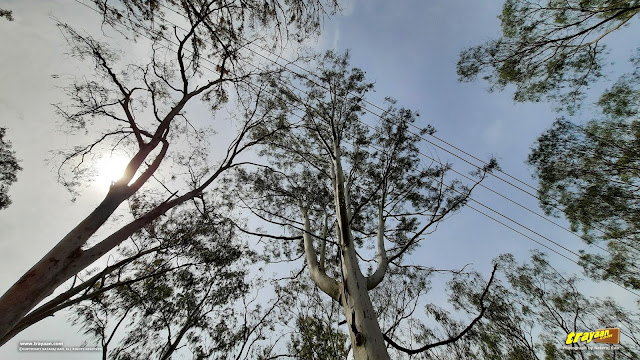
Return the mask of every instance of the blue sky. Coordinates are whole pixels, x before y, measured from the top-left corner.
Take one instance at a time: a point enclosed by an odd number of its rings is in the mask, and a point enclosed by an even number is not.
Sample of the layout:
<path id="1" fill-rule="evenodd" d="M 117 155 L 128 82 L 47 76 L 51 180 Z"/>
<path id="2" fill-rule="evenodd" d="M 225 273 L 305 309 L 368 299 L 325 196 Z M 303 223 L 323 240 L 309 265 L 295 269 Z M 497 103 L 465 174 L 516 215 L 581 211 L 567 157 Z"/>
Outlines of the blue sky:
<path id="1" fill-rule="evenodd" d="M 335 17 L 332 26 L 327 26 L 324 44 L 342 50 L 351 48 L 352 64 L 363 68 L 376 84 L 376 92 L 372 102 L 380 104 L 385 96 L 393 96 L 403 106 L 420 111 L 422 125 L 431 124 L 437 129 L 437 136 L 484 160 L 495 155 L 504 171 L 534 186 L 530 168 L 524 164 L 530 148 L 538 135 L 548 127 L 558 115 L 552 112 L 550 104 L 519 104 L 512 101 L 510 88 L 500 93 L 487 93 L 487 83 L 458 83 L 455 68 L 460 51 L 499 35 L 499 21 L 497 17 L 501 9 L 501 2 L 436 1 L 422 2 L 366 2 L 356 1 L 351 4 L 349 17 Z M 414 259 L 440 267 L 462 266 L 472 262 L 477 269 L 486 273 L 491 259 L 501 253 L 512 252 L 525 259 L 531 249 L 539 246 L 470 209 L 465 209 L 442 224 L 436 233 L 426 240 Z M 483 189 L 478 189 L 473 197 L 485 204 L 523 223 L 570 248 L 583 247 L 581 241 Z M 538 212 L 537 200 L 495 179 L 487 179 L 486 185 Z M 474 168 L 441 150 L 425 143 L 423 152 L 435 151 L 442 160 L 452 162 L 456 170 L 465 173 Z M 575 272 L 579 269 L 558 256 L 551 254 L 551 263 Z M 448 149 L 458 153 L 434 139 L 429 139 Z"/>
<path id="2" fill-rule="evenodd" d="M 484 82 L 458 84 L 455 66 L 461 50 L 499 35 L 500 1 L 435 0 L 402 2 L 351 0 L 345 6 L 345 12 L 326 21 L 317 49 L 351 50 L 352 65 L 361 67 L 376 84 L 376 91 L 368 100 L 380 105 L 385 96 L 397 98 L 399 105 L 420 111 L 422 125 L 431 124 L 439 131 L 435 134 L 483 160 L 495 155 L 504 171 L 534 185 L 530 170 L 524 162 L 534 141 L 558 116 L 550 110 L 551 104 L 514 104 L 510 88 L 500 93 L 488 93 Z M 15 22 L 0 21 L 0 69 L 0 126 L 8 128 L 7 136 L 11 140 L 24 168 L 11 192 L 15 204 L 0 213 L 0 293 L 4 291 L 99 201 L 103 190 L 91 185 L 74 204 L 66 191 L 56 183 L 52 165 L 44 163 L 51 150 L 73 145 L 76 138 L 69 137 L 57 130 L 52 103 L 63 100 L 63 95 L 50 75 L 78 71 L 64 56 L 64 42 L 49 15 L 94 34 L 99 32 L 96 15 L 74 1 L 5 1 L 1 7 L 14 10 Z M 485 275 L 489 273 L 491 259 L 502 253 L 513 252 L 520 261 L 527 259 L 530 250 L 539 246 L 470 209 L 464 209 L 441 225 L 436 233 L 425 240 L 421 249 L 410 258 L 413 263 L 440 268 L 458 268 L 470 263 Z M 81 342 L 76 330 L 65 324 L 63 314 L 30 328 L 0 350 L 0 359 L 56 359 L 56 354 L 16 354 L 17 341 L 40 340 L 61 340 L 72 346 Z M 579 239 L 479 188 L 474 198 L 524 223 L 560 243 L 576 250 L 585 246 Z M 611 39 L 612 50 L 611 59 L 617 62 L 612 71 L 622 70 L 631 50 L 626 44 L 638 26 L 623 29 Z M 534 210 L 539 212 L 536 200 L 494 179 L 488 179 L 485 184 Z M 596 286 L 584 286 L 588 295 L 609 295 L 630 305 L 634 298 L 612 285 L 601 283 Z M 474 168 L 425 143 L 423 150 L 427 153 L 435 151 L 442 160 L 451 161 L 456 170 L 467 173 Z M 549 262 L 565 271 L 580 272 L 580 268 L 551 253 Z M 435 288 L 429 300 L 440 301 L 445 299 L 441 289 Z M 65 353 L 62 358 L 90 358 L 85 354 Z M 586 112 L 575 117 L 577 121 L 585 120 Z"/>

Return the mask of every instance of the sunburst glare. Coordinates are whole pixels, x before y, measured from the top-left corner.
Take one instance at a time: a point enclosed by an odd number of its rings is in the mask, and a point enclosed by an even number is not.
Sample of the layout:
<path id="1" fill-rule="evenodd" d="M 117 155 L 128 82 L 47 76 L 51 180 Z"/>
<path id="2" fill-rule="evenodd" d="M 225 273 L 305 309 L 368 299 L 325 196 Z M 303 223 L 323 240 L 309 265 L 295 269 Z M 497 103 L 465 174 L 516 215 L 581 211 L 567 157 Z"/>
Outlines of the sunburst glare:
<path id="1" fill-rule="evenodd" d="M 127 164 L 129 160 L 125 157 L 120 155 L 112 154 L 103 157 L 99 160 L 96 166 L 96 176 L 95 180 L 98 184 L 107 186 L 116 181 L 122 176 Z"/>

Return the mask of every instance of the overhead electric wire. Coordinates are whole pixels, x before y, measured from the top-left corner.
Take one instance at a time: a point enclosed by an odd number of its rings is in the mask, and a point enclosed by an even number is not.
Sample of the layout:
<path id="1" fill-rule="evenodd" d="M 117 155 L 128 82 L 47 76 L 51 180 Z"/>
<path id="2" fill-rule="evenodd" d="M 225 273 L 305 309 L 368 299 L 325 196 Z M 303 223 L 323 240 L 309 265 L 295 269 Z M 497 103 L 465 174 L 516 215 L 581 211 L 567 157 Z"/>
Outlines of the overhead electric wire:
<path id="1" fill-rule="evenodd" d="M 562 225 L 506 196 L 499 192 L 481 183 L 480 186 L 505 199 L 543 219 L 591 245 L 613 256 L 612 252 L 594 242 L 588 240 Z M 244 45 L 251 45 L 256 46 L 262 50 L 281 59 L 320 80 L 323 80 L 313 72 L 291 61 L 256 43 L 249 41 L 241 35 L 238 37 L 242 39 L 247 43 Z M 326 86 L 287 68 L 287 65 L 283 65 L 252 49 L 248 46 L 244 46 L 247 50 L 278 66 L 283 70 L 310 81 L 314 84 L 328 90 Z M 426 142 L 481 170 L 481 167 L 442 147 L 425 138 L 421 133 L 417 134 L 411 131 L 407 131 L 412 135 L 417 136 Z M 443 139 L 432 134 L 427 134 L 464 154 L 478 161 L 486 166 L 488 163 L 448 142 Z M 536 199 L 542 201 L 538 195 L 533 194 L 510 182 L 496 175 L 493 172 L 489 174 L 498 179 Z M 497 171 L 538 192 L 538 189 L 499 169 Z M 383 115 L 369 109 L 365 106 L 361 106 L 364 110 L 381 119 Z M 170 8 L 160 3 L 160 6 L 188 20 L 185 16 Z M 362 101 L 384 112 L 383 108 L 363 98 Z M 418 152 L 423 156 L 442 165 L 445 165 L 440 161 L 421 152 Z M 284 84 L 290 86 L 306 95 L 305 91 L 292 84 Z M 469 177 L 459 172 L 451 167 L 451 170 L 457 174 L 469 180 Z M 410 126 L 421 132 L 425 130 L 409 122 Z M 163 18 L 162 19 L 186 32 L 187 30 Z M 604 235 L 606 235 L 605 231 L 598 227 L 592 227 Z M 556 209 L 561 211 L 563 210 L 552 204 L 548 204 Z M 636 269 L 640 268 L 633 263 L 629 264 Z M 342 98 L 350 102 L 347 96 L 350 92 Z M 256 69 L 263 70 L 259 67 L 252 64 Z M 370 126 L 360 120 L 364 125 Z M 241 45 L 239 40 L 235 41 Z M 631 245 L 624 244 L 626 247 Z"/>
<path id="2" fill-rule="evenodd" d="M 275 56 L 279 59 L 283 59 L 288 63 L 320 80 L 320 77 L 311 71 L 285 58 L 278 54 L 273 53 L 270 49 L 264 47 L 256 43 L 251 43 L 251 45 L 255 46 L 268 53 Z M 488 165 L 488 163 L 445 140 L 433 134 L 427 134 L 430 136 L 466 155 L 485 165 Z M 280 66 L 284 69 L 308 80 L 313 82 L 313 83 L 326 89 L 324 86 L 287 68 L 287 65 L 281 65 L 275 60 L 269 59 L 261 55 L 258 55 Z M 536 191 L 539 189 L 501 170 L 497 171 L 528 187 Z M 363 102 L 383 112 L 386 110 L 376 104 L 371 102 L 366 99 L 362 99 Z M 419 131 L 423 131 L 423 129 L 413 124 L 408 124 Z M 420 134 L 419 136 L 425 141 L 435 146 L 438 146 L 423 138 Z M 366 110 L 374 115 L 379 116 L 379 115 L 370 111 L 365 107 L 363 106 Z M 466 160 L 461 158 L 454 154 L 451 154 L 466 162 Z M 166 8 L 179 15 L 177 12 L 164 6 Z M 469 163 L 474 166 L 477 165 Z M 449 153 L 447 150 L 443 149 Z M 509 183 L 510 185 L 515 186 Z"/>
<path id="3" fill-rule="evenodd" d="M 268 53 L 286 61 L 287 65 L 283 65 L 274 60 L 267 57 L 247 47 L 246 49 L 259 56 L 279 66 L 284 70 L 306 79 L 328 91 L 327 87 L 314 81 L 286 67 L 289 63 L 316 78 L 321 79 L 318 75 L 307 69 L 256 43 L 250 42 L 246 39 L 248 45 L 255 46 Z M 545 216 L 526 207 L 499 193 L 483 185 L 481 186 L 517 205 L 555 225 L 601 250 L 613 255 L 608 249 L 604 248 L 597 244 L 588 240 Z M 427 134 L 430 136 L 485 165 L 485 167 L 488 163 L 445 140 L 433 134 Z M 426 142 L 481 170 L 481 168 L 477 165 L 428 140 L 419 134 L 409 131 L 412 134 L 419 137 Z M 492 173 L 492 176 L 542 202 L 542 200 L 538 195 L 533 194 L 510 182 Z M 531 185 L 499 169 L 497 171 L 533 190 L 537 192 L 538 188 Z M 384 112 L 383 108 L 362 98 L 362 101 Z M 375 116 L 381 117 L 381 115 L 369 109 L 365 106 L 360 106 L 365 110 Z M 607 232 L 598 226 L 591 227 L 606 236 Z M 408 124 L 420 132 L 425 130 L 413 124 Z M 564 210 L 553 204 L 547 204 L 560 212 Z M 175 11 L 161 4 L 165 8 L 181 16 L 183 16 Z M 580 127 L 578 128 L 586 133 L 593 135 Z M 297 90 L 302 91 L 294 85 L 290 85 Z M 633 267 L 638 268 L 635 264 L 631 264 Z M 626 243 L 622 245 L 629 246 Z M 463 175 L 454 170 L 458 174 Z M 423 154 L 423 156 L 430 157 Z"/>
<path id="4" fill-rule="evenodd" d="M 284 70 L 310 81 L 316 85 L 328 90 L 326 86 L 287 68 L 287 65 L 283 65 L 272 59 L 254 50 L 247 46 L 246 49 L 258 56 L 279 66 Z M 307 69 L 298 65 L 294 62 L 286 59 L 280 55 L 274 53 L 270 50 L 248 40 L 240 35 L 239 37 L 246 41 L 246 45 L 256 46 L 266 52 L 277 57 L 298 68 L 318 79 L 322 80 L 319 76 Z M 410 134 L 420 137 L 424 141 L 442 150 L 481 170 L 481 167 L 438 145 L 425 138 L 420 134 L 409 131 Z M 432 134 L 428 135 L 438 140 L 474 159 L 478 161 L 486 166 L 488 163 L 476 157 L 448 142 Z M 527 194 L 540 200 L 538 196 L 529 192 L 514 184 L 494 174 L 491 175 Z M 496 170 L 532 189 L 537 191 L 538 189 L 500 170 Z M 365 106 L 360 106 L 366 111 L 377 117 L 382 118 L 382 114 L 379 114 L 369 109 Z M 362 101 L 384 112 L 383 108 L 363 98 Z M 164 5 L 160 4 L 160 6 L 186 19 L 183 15 Z M 187 30 L 165 19 L 162 19 L 184 31 L 188 31 Z M 425 130 L 411 123 L 408 125 L 420 131 Z M 303 90 L 292 84 L 289 84 L 295 89 L 306 94 Z M 348 101 L 347 94 L 343 98 Z"/>
<path id="5" fill-rule="evenodd" d="M 480 186 L 505 199 L 563 230 L 597 248 L 613 256 L 614 254 L 609 250 L 593 242 L 591 242 L 564 226 L 533 210 L 493 189 L 481 183 Z M 246 49 L 259 56 L 279 66 L 284 70 L 311 81 L 316 85 L 328 90 L 327 87 L 303 76 L 287 68 L 287 67 L 247 47 Z M 440 149 L 481 170 L 481 167 L 424 138 L 421 134 L 408 131 L 412 135 L 417 136 L 426 142 Z M 531 193 L 512 183 L 492 173 L 489 174 L 534 198 L 541 200 L 539 196 Z M 428 134 L 437 139 L 463 153 L 479 161 L 485 165 L 489 164 L 482 160 L 431 134 Z M 496 170 L 535 190 L 536 188 L 500 170 Z M 291 61 L 287 62 L 318 78 L 320 77 L 309 70 L 307 70 Z M 382 115 L 370 110 L 366 106 L 362 106 L 363 109 L 375 116 L 383 120 Z M 283 57 L 254 43 L 247 43 L 247 45 L 255 45 L 262 49 L 279 58 Z M 441 161 L 434 158 L 419 151 L 422 156 L 438 163 L 444 165 Z M 370 102 L 363 98 L 362 101 L 375 107 L 383 112 L 386 111 L 379 106 Z M 456 170 L 451 167 L 451 171 L 471 181 L 469 177 Z M 292 84 L 286 84 L 305 94 L 305 91 Z M 410 123 L 407 124 L 421 131 L 424 130 Z M 631 263 L 632 268 L 640 269 L 636 264 Z M 371 126 L 359 119 L 357 120 L 366 126 Z M 595 228 L 605 235 L 606 233 L 599 228 Z M 343 99 L 350 101 L 345 95 Z M 254 65 L 258 70 L 264 70 Z M 170 10 L 177 14 L 177 12 Z"/>
<path id="6" fill-rule="evenodd" d="M 579 258 L 581 258 L 579 254 L 544 235 L 517 221 L 486 205 L 479 201 L 474 199 L 469 195 L 467 199 L 477 204 L 507 220 L 536 235 L 550 243 Z M 579 263 L 558 251 L 531 237 L 486 213 L 468 204 L 464 205 L 481 214 L 530 240 L 579 266 Z M 640 294 L 612 280 L 607 279 L 607 281 L 632 294 L 640 298 Z M 451 184 L 446 187 L 462 195 L 466 195 L 461 191 L 456 189 Z M 371 145 L 369 146 L 378 151 L 383 151 Z M 293 114 L 301 119 L 303 118 L 297 114 Z M 593 265 L 598 265 L 592 262 L 586 261 Z"/>
<path id="7" fill-rule="evenodd" d="M 487 186 L 480 184 L 480 186 L 524 209 L 559 228 L 584 241 L 589 245 L 593 246 L 613 256 L 615 255 L 609 250 L 596 243 L 591 241 L 562 225 L 531 209 Z M 287 65 L 283 65 L 251 49 L 247 46 L 246 49 L 259 56 L 279 66 L 284 70 L 310 81 L 316 85 L 328 90 L 326 86 L 287 68 Z M 442 147 L 425 138 L 422 134 L 408 131 L 412 135 L 417 136 L 424 141 L 448 153 L 480 170 L 483 168 Z M 313 72 L 298 65 L 294 62 L 286 59 L 280 55 L 255 43 L 247 42 L 247 45 L 253 45 L 277 57 L 315 77 L 321 80 L 321 78 Z M 488 163 L 448 142 L 443 139 L 432 134 L 427 134 L 440 141 L 474 159 L 480 162 L 486 166 Z M 528 191 L 490 172 L 490 175 L 540 201 L 543 201 L 539 196 Z M 499 169 L 497 171 L 538 192 L 537 188 Z M 365 106 L 361 106 L 364 110 L 381 119 L 383 115 L 369 109 Z M 362 98 L 362 101 L 384 112 L 383 108 Z M 421 155 L 442 165 L 444 164 L 436 159 L 425 154 L 420 151 Z M 591 227 L 599 232 L 605 236 L 607 232 L 598 226 Z M 459 172 L 452 167 L 451 170 L 459 175 L 469 179 L 469 177 Z M 408 125 L 420 131 L 425 130 L 409 122 Z M 288 84 L 297 90 L 306 94 L 303 90 L 292 84 Z M 634 263 L 629 263 L 633 268 L 640 269 L 640 267 Z M 564 211 L 553 204 L 548 204 L 557 210 Z M 348 101 L 354 101 L 348 99 L 346 94 L 343 98 Z M 358 120 L 363 124 L 369 125 L 360 120 Z M 622 243 L 625 247 L 630 245 Z M 179 14 L 170 8 L 174 13 Z"/>
<path id="8" fill-rule="evenodd" d="M 480 202 L 469 197 L 470 200 L 505 218 L 523 228 L 537 235 L 568 252 L 579 257 L 580 255 L 550 239 L 536 232 L 503 214 Z M 465 204 L 474 210 L 488 217 L 496 222 L 542 246 L 572 262 L 580 266 L 580 264 L 557 251 L 539 242 L 517 230 L 516 230 L 500 221 L 485 213 L 467 204 Z M 640 294 L 637 293 L 612 280 L 606 279 L 608 281 L 636 296 L 640 297 Z M 151 41 L 154 41 L 144 34 L 140 34 L 135 30 L 123 24 L 119 24 L 137 34 L 146 38 Z M 75 1 L 99 14 L 101 14 L 99 10 L 95 9 L 79 0 L 75 0 Z M 445 165 L 439 161 L 427 156 L 420 152 L 418 152 L 422 155 L 443 165 Z M 162 38 L 174 45 L 179 45 L 169 39 L 162 37 Z M 207 66 L 199 65 L 204 69 L 216 73 L 215 71 L 206 67 Z M 201 58 L 213 65 L 217 65 L 210 60 L 206 58 Z M 372 127 L 372 126 L 359 119 L 356 120 L 367 126 Z M 179 28 L 179 26 L 163 18 L 163 20 Z M 382 119 L 382 116 L 368 110 L 368 111 Z M 483 169 L 476 165 L 464 160 L 479 169 Z M 421 136 L 408 130 L 407 131 L 416 136 Z M 251 65 L 258 69 L 263 70 L 252 64 Z M 294 86 L 293 87 L 300 91 L 305 92 Z M 173 51 L 172 49 L 167 48 L 165 49 Z M 253 89 L 252 85 L 248 84 L 252 89 Z M 276 63 L 278 66 L 283 66 L 277 63 Z M 295 114 L 293 115 L 300 117 L 299 115 Z M 191 50 L 185 49 L 186 52 Z M 270 94 L 275 96 L 272 92 Z M 451 153 L 445 149 L 446 152 Z M 292 70 L 284 69 L 288 71 Z M 457 157 L 457 155 L 451 154 Z M 459 172 L 453 171 L 459 174 Z M 597 265 L 595 263 L 590 264 Z M 274 61 L 269 59 L 267 60 Z"/>

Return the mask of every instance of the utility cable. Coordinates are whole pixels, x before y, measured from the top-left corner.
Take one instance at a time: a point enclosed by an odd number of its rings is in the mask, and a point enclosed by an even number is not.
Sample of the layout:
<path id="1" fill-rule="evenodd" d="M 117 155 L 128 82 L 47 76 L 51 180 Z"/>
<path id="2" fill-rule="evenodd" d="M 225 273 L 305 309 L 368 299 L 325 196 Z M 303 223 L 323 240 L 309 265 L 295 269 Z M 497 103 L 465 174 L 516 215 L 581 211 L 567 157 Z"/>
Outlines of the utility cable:
<path id="1" fill-rule="evenodd" d="M 579 257 L 580 255 L 552 240 L 536 232 L 503 214 L 483 204 L 476 200 L 469 197 L 470 200 L 474 202 L 520 226 L 537 235 L 572 254 Z M 470 207 L 474 210 L 484 215 L 506 227 L 520 234 L 542 246 L 574 263 L 580 265 L 575 261 L 553 249 L 516 230 L 500 221 L 467 204 Z M 637 293 L 611 280 L 607 280 L 630 293 L 640 297 L 640 294 Z M 138 33 L 133 29 L 121 23 L 120 25 L 137 34 L 146 38 L 151 41 L 154 41 L 143 34 Z M 77 2 L 100 14 L 100 12 L 79 0 L 74 0 Z M 459 158 L 460 157 L 435 144 L 433 145 Z M 206 67 L 201 65 L 203 69 L 216 73 L 215 71 Z M 163 37 L 163 39 L 175 45 L 179 45 L 174 42 Z M 359 119 L 358 121 L 367 126 L 372 128 L 373 127 Z M 202 58 L 213 65 L 217 65 L 210 60 L 206 58 Z M 376 114 L 370 111 L 371 113 L 376 115 L 383 120 L 382 115 Z M 461 158 L 463 160 L 473 165 L 479 169 L 481 168 Z M 414 133 L 408 130 L 408 132 L 416 136 L 421 136 Z M 174 24 L 166 19 L 162 19 L 171 24 Z M 296 116 L 302 118 L 298 114 L 292 113 Z M 298 88 L 294 86 L 298 90 L 304 92 Z M 185 49 L 186 52 L 191 50 Z M 252 85 L 248 84 L 253 89 Z M 426 155 L 425 155 L 420 152 L 424 157 Z M 428 157 L 433 160 L 435 159 Z M 173 50 L 168 48 L 167 48 L 169 50 Z M 260 69 L 254 65 L 253 66 Z M 436 160 L 437 162 L 442 163 Z M 593 263 L 591 264 L 598 265 Z"/>

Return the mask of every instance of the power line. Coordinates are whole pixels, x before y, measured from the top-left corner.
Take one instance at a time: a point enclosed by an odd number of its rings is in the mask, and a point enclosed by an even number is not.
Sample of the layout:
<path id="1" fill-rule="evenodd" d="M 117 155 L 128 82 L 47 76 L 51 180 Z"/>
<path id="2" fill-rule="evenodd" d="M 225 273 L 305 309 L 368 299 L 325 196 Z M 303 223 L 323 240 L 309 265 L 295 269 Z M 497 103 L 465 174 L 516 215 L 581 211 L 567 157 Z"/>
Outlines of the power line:
<path id="1" fill-rule="evenodd" d="M 275 60 L 270 59 L 259 53 L 247 48 L 248 50 L 281 67 L 285 70 L 290 72 L 302 78 L 304 78 L 312 82 L 316 85 L 328 90 L 327 87 L 312 80 L 292 70 L 288 69 L 286 65 L 281 65 Z M 486 166 L 488 163 L 439 137 L 432 134 L 426 134 L 432 137 L 481 163 Z M 438 148 L 475 167 L 479 168 L 478 166 L 444 148 L 426 139 L 420 134 L 410 132 L 410 133 L 419 137 L 426 142 Z M 499 172 L 529 188 L 537 192 L 537 188 L 501 170 L 496 170 Z M 322 80 L 320 77 L 311 71 L 304 68 L 291 61 L 284 59 L 289 63 L 318 79 Z M 274 53 L 270 50 L 263 47 L 258 44 L 248 42 L 247 44 L 259 47 L 261 49 L 279 58 L 279 59 L 284 57 Z M 494 176 L 504 182 L 532 196 L 536 197 L 536 196 L 517 186 L 495 175 Z M 383 112 L 386 110 L 381 107 L 369 101 L 366 99 L 362 99 L 363 102 Z M 380 117 L 381 115 L 369 109 L 365 106 L 361 107 L 374 116 Z M 413 124 L 408 125 L 421 132 L 425 130 Z M 346 95 L 344 97 L 346 100 Z"/>
<path id="2" fill-rule="evenodd" d="M 530 228 L 517 221 L 486 205 L 481 202 L 474 199 L 470 196 L 467 196 L 467 199 L 477 204 L 507 220 L 521 227 L 560 248 L 580 258 L 579 254 L 568 248 Z M 465 206 L 470 208 L 479 213 L 515 232 L 536 243 L 579 266 L 581 265 L 574 260 L 554 249 L 538 241 L 531 237 L 488 214 L 466 203 Z M 606 280 L 622 289 L 640 298 L 640 294 L 612 280 Z M 464 193 L 454 188 L 451 184 L 446 187 L 462 195 L 466 195 Z M 382 151 L 382 150 L 370 145 L 373 148 L 378 151 Z M 301 119 L 303 118 L 298 115 L 293 114 Z M 598 265 L 590 261 L 588 261 L 593 265 Z M 442 183 L 445 180 L 441 180 Z"/>
<path id="3" fill-rule="evenodd" d="M 508 197 L 501 193 L 481 183 L 480 186 L 524 209 L 552 224 L 577 237 L 591 245 L 611 255 L 615 255 L 611 251 L 595 243 L 590 242 L 586 239 L 572 231 L 566 227 L 533 210 Z M 430 144 L 440 149 L 481 170 L 483 169 L 475 164 L 434 143 L 418 133 L 407 131 L 411 134 L 420 138 Z M 247 47 L 248 50 L 279 66 L 285 71 L 289 71 L 312 82 L 328 91 L 327 87 L 290 70 L 287 67 L 252 50 Z M 490 175 L 541 201 L 540 197 L 527 191 L 516 185 L 490 172 Z M 429 135 L 462 152 L 488 166 L 488 163 L 470 154 L 431 134 Z M 420 155 L 438 163 L 444 165 L 441 161 L 425 154 L 419 150 Z M 496 170 L 535 190 L 537 189 L 500 170 Z M 382 114 L 379 114 L 363 106 L 366 111 L 383 120 Z M 469 177 L 456 170 L 452 166 L 451 170 L 457 174 L 471 181 Z M 293 62 L 288 62 L 295 66 L 302 69 L 318 78 L 314 73 L 301 67 Z M 286 84 L 305 94 L 306 92 L 293 84 Z M 381 107 L 371 103 L 365 99 L 361 100 L 385 112 Z M 419 130 L 424 130 L 410 123 L 407 124 Z M 270 51 L 265 50 L 274 55 L 280 58 L 281 56 Z M 599 228 L 595 228 L 603 234 L 607 234 Z M 250 44 L 265 49 L 259 45 L 252 43 Z M 363 124 L 369 126 L 370 125 L 358 119 Z M 631 266 L 638 269 L 636 265 L 632 263 Z M 257 66 L 252 65 L 261 70 L 265 70 Z M 345 100 L 351 101 L 344 96 Z M 170 10 L 177 14 L 174 10 Z"/>
<path id="4" fill-rule="evenodd" d="M 609 250 L 599 245 L 588 240 L 565 227 L 544 216 L 483 185 L 481 186 L 498 195 L 555 225 L 601 250 L 613 255 Z M 279 59 L 284 59 L 286 62 L 321 80 L 320 77 L 311 71 L 291 61 L 256 43 L 251 42 L 247 42 L 247 45 L 253 45 L 275 56 Z M 319 84 L 311 79 L 287 68 L 287 65 L 283 65 L 247 47 L 247 50 L 279 66 L 284 70 L 306 79 L 312 82 L 316 85 L 328 90 L 326 86 Z M 408 132 L 419 137 L 426 142 L 481 170 L 481 167 L 442 147 L 427 139 L 419 133 Z M 488 163 L 439 137 L 433 134 L 427 134 L 430 136 L 485 165 L 485 167 Z M 542 202 L 540 197 L 501 177 L 491 173 L 492 176 L 513 187 Z M 533 190 L 538 192 L 537 188 L 499 169 L 497 171 Z M 376 104 L 372 103 L 363 98 L 362 101 L 384 112 L 385 110 Z M 362 106 L 363 109 L 377 117 L 381 117 L 381 115 L 369 109 L 365 106 Z M 591 227 L 604 235 L 608 233 L 598 226 Z M 559 211 L 564 211 L 554 204 L 548 202 L 548 205 Z M 420 132 L 425 130 L 413 124 L 408 124 Z M 183 16 L 174 10 L 162 5 L 162 6 L 179 15 Z M 578 129 L 588 134 L 593 135 L 581 127 Z M 290 84 L 299 91 L 302 91 L 294 85 Z M 635 264 L 631 264 L 634 268 L 638 268 Z M 349 101 L 345 94 L 344 98 Z M 454 170 L 458 174 L 463 175 Z"/>
<path id="5" fill-rule="evenodd" d="M 574 255 L 579 257 L 580 255 L 552 240 L 545 236 L 538 233 L 516 221 L 494 209 L 485 205 L 478 201 L 469 197 L 470 200 L 503 217 L 529 231 L 539 236 L 557 246 Z M 574 263 L 579 264 L 573 260 L 553 249 L 516 230 L 500 221 L 467 204 L 470 207 L 474 210 L 486 216 L 508 228 L 520 234 L 542 246 L 567 259 Z M 611 280 L 606 280 L 639 297 L 640 295 L 615 282 Z M 154 41 L 144 34 L 140 34 L 135 30 L 121 23 L 120 25 L 149 40 Z M 479 169 L 482 169 L 474 164 L 465 160 L 445 149 L 435 144 L 433 145 L 465 161 Z M 88 8 L 100 14 L 99 11 L 85 4 L 79 0 L 75 0 L 75 1 Z M 443 165 L 441 162 L 433 158 L 429 157 L 421 152 L 418 152 L 422 155 L 435 161 Z M 382 115 L 376 113 L 369 110 L 368 111 L 383 120 Z M 369 127 L 373 127 L 371 125 L 367 124 L 358 118 L 357 121 Z M 161 37 L 165 40 L 174 45 L 179 45 L 171 40 Z M 206 67 L 207 66 L 200 65 L 204 69 L 215 73 L 215 71 Z M 410 133 L 421 138 L 430 143 L 430 142 L 419 135 L 407 130 Z M 179 26 L 163 18 L 163 20 L 179 28 Z M 213 65 L 217 65 L 206 58 L 202 58 Z M 260 70 L 264 70 L 252 64 L 251 65 Z M 304 93 L 302 90 L 292 85 L 296 89 Z M 298 114 L 292 113 L 292 114 L 301 118 Z M 246 84 L 249 85 L 254 91 L 252 84 Z M 285 68 L 284 68 L 285 71 L 291 71 Z M 277 63 L 276 63 L 278 66 L 283 66 Z M 455 171 L 457 174 L 461 174 L 459 172 Z M 502 194 L 502 197 L 508 198 Z M 168 48 L 166 49 L 174 51 Z M 274 94 L 270 93 L 270 94 L 275 96 Z M 185 49 L 187 51 L 191 50 Z M 505 179 L 504 181 L 508 183 Z M 454 191 L 458 190 L 453 189 Z M 591 264 L 598 265 L 593 263 Z M 513 186 L 518 187 L 514 185 Z"/>
<path id="6" fill-rule="evenodd" d="M 562 225 L 506 196 L 501 193 L 482 184 L 479 185 L 484 188 L 554 225 L 573 235 L 603 251 L 613 255 L 609 250 L 595 243 L 591 242 Z M 253 45 L 268 53 L 277 57 L 320 80 L 323 80 L 313 72 L 293 62 L 254 42 L 249 41 L 241 35 L 239 37 L 245 41 L 247 45 Z M 411 123 L 407 124 L 418 130 L 419 134 L 409 131 L 412 135 L 417 136 L 426 142 L 481 170 L 481 167 L 457 155 L 425 138 L 421 133 L 423 129 Z M 288 71 L 302 78 L 309 80 L 314 84 L 323 88 L 329 90 L 326 86 L 287 68 L 287 65 L 282 65 L 276 60 L 271 59 L 258 52 L 251 49 L 247 46 L 246 49 L 268 61 L 280 66 L 283 70 Z M 486 166 L 488 163 L 433 134 L 427 134 L 436 139 L 483 164 Z M 527 194 L 542 202 L 540 197 L 490 172 L 490 175 Z M 538 189 L 499 169 L 497 171 L 522 184 L 525 186 L 537 191 Z M 383 108 L 363 98 L 362 101 L 383 112 L 385 111 Z M 366 106 L 362 106 L 363 109 L 382 120 L 382 115 L 370 110 Z M 173 9 L 162 4 L 160 6 L 186 19 L 184 16 Z M 420 152 L 421 155 L 444 166 L 444 164 L 438 160 L 425 154 Z M 469 177 L 452 168 L 451 170 L 469 180 Z M 187 30 L 165 19 L 162 19 L 186 32 Z M 605 231 L 598 227 L 592 227 L 604 235 L 606 235 Z M 293 84 L 288 84 L 297 90 L 305 94 L 305 92 Z M 548 204 L 556 209 L 561 211 L 563 210 L 552 204 Z M 352 101 L 345 95 L 343 98 L 348 101 Z M 258 69 L 263 70 L 259 66 L 252 65 Z M 631 264 L 634 268 L 638 268 L 635 264 Z"/>
<path id="7" fill-rule="evenodd" d="M 506 196 L 501 193 L 482 184 L 480 186 L 524 209 L 542 219 L 567 232 L 593 246 L 613 256 L 612 252 L 596 243 L 591 241 L 562 225 Z M 316 85 L 328 90 L 327 87 L 287 68 L 287 65 L 283 65 L 247 47 L 249 51 L 279 66 L 284 70 L 310 81 Z M 409 131 L 410 134 L 417 136 L 426 142 L 481 170 L 481 167 L 442 147 L 425 138 L 422 134 Z M 448 142 L 441 138 L 428 133 L 428 135 L 480 162 L 486 166 L 488 163 Z M 542 202 L 540 197 L 505 179 L 490 172 L 490 175 L 513 187 Z M 497 171 L 522 184 L 525 186 L 537 191 L 538 189 L 499 169 Z M 321 80 L 321 78 L 313 72 L 302 67 L 291 61 L 285 59 L 287 62 Z M 255 46 L 279 58 L 285 58 L 255 43 L 246 43 Z M 385 110 L 379 106 L 363 98 L 362 101 L 384 112 Z M 373 115 L 382 119 L 382 114 L 377 113 L 364 106 L 362 108 Z M 597 225 L 591 227 L 606 236 L 606 231 Z M 441 164 L 443 163 L 421 152 L 421 155 Z M 469 179 L 467 176 L 452 168 L 450 169 L 459 175 Z M 408 125 L 420 131 L 425 130 L 410 123 Z M 305 93 L 305 92 L 292 84 L 288 84 L 300 92 Z M 562 209 L 553 204 L 547 204 L 558 210 L 563 211 Z M 635 263 L 630 263 L 633 268 L 640 269 Z M 354 101 L 349 99 L 345 96 L 342 97 L 348 101 Z M 625 247 L 630 245 L 622 243 Z M 174 13 L 178 13 L 171 9 Z"/>

